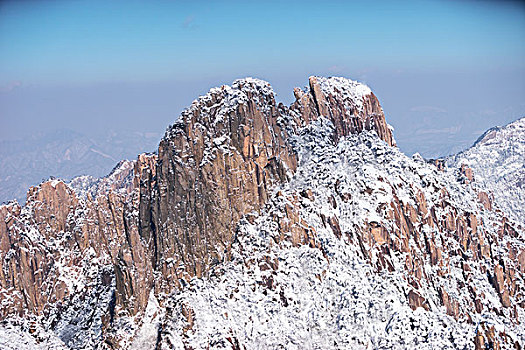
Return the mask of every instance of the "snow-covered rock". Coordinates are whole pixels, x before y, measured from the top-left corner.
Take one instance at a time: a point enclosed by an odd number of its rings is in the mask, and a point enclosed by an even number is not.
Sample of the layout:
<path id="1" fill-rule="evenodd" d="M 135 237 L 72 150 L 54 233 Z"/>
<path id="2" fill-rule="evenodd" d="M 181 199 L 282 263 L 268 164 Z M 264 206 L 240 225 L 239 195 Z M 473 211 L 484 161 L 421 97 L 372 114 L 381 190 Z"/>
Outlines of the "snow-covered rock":
<path id="1" fill-rule="evenodd" d="M 502 127 L 495 127 L 488 130 L 468 149 L 447 159 L 449 166 L 458 167 L 464 164 L 473 169 L 475 180 L 480 188 L 484 188 L 491 194 L 501 210 L 523 227 L 525 227 L 525 118 L 521 118 Z"/>
<path id="2" fill-rule="evenodd" d="M 123 161 L 103 179 L 79 178 L 68 184 L 54 179 L 31 189 L 25 207 L 14 202 L 0 207 L 0 317 L 0 335 L 9 335 L 5 346 L 83 349 L 222 349 L 348 349 L 418 349 L 449 348 L 484 349 L 486 344 L 508 349 L 525 344 L 524 314 L 525 232 L 502 212 L 492 208 L 486 191 L 468 178 L 466 168 L 436 167 L 419 156 L 407 157 L 397 149 L 379 102 L 366 86 L 348 79 L 311 77 L 307 89 L 294 89 L 296 101 L 288 107 L 276 103 L 270 84 L 254 78 L 241 79 L 228 86 L 212 89 L 183 112 L 180 120 L 168 128 L 156 154 L 140 155 L 135 162 Z"/>

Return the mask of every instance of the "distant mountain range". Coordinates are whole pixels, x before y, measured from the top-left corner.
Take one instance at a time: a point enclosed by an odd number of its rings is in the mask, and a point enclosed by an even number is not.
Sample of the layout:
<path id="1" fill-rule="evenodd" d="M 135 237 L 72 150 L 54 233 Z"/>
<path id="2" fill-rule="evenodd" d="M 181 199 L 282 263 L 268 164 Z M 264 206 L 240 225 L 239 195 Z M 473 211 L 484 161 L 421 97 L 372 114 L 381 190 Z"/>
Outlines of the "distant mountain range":
<path id="1" fill-rule="evenodd" d="M 160 133 L 148 132 L 135 132 L 113 131 L 94 137 L 89 137 L 81 133 L 65 129 L 60 129 L 47 132 L 22 140 L 0 140 L 0 203 L 15 199 L 22 203 L 25 202 L 27 189 L 52 176 L 63 179 L 71 179 L 76 176 L 89 175 L 96 177 L 104 176 L 122 159 L 135 159 L 137 154 L 155 150 L 161 135 Z"/>

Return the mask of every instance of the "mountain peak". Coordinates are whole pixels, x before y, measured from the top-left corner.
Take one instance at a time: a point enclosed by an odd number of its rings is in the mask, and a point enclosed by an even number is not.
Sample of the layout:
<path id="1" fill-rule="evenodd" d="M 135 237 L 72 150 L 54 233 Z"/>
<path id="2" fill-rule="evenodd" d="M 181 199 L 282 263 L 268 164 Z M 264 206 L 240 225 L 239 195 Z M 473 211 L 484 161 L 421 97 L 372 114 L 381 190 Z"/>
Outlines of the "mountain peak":
<path id="1" fill-rule="evenodd" d="M 176 123 L 169 127 L 165 138 L 169 138 L 172 132 L 188 127 L 198 126 L 213 130 L 219 138 L 224 135 L 228 136 L 239 131 L 230 127 L 226 132 L 227 125 L 244 125 L 235 123 L 239 115 L 250 115 L 259 111 L 267 116 L 267 121 L 271 124 L 275 124 L 277 119 L 286 120 L 293 120 L 294 125 L 287 125 L 292 128 L 302 127 L 321 117 L 328 118 L 334 125 L 334 141 L 350 134 L 359 133 L 364 130 L 374 130 L 382 140 L 391 146 L 395 145 L 391 129 L 386 122 L 384 114 L 377 98 L 366 85 L 346 78 L 310 76 L 309 81 L 309 87 L 302 90 L 297 88 L 293 90 L 297 100 L 288 107 L 277 105 L 274 90 L 268 82 L 251 77 L 235 80 L 232 85 L 225 85 L 210 89 L 208 93 L 193 101 L 190 107 L 184 110 Z"/>
<path id="2" fill-rule="evenodd" d="M 341 98 L 347 103 L 344 107 L 351 108 L 357 108 L 360 112 L 363 107 L 364 100 L 366 96 L 372 95 L 372 92 L 369 87 L 364 84 L 358 82 L 344 77 L 331 77 L 327 78 L 318 76 L 311 76 L 309 79 L 310 88 L 314 93 L 318 93 L 316 90 L 319 85 L 321 91 L 326 95 L 337 96 Z"/>

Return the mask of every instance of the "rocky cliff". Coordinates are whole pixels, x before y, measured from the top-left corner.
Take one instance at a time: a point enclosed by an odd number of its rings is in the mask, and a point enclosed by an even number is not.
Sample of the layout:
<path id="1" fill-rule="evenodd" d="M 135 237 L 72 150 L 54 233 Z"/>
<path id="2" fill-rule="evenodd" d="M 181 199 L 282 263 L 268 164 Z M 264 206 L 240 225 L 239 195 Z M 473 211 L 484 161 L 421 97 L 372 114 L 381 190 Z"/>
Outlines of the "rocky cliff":
<path id="1" fill-rule="evenodd" d="M 393 139 L 378 101 L 368 88 L 360 84 L 335 78 L 329 79 L 311 77 L 308 91 L 296 90 L 297 101 L 289 108 L 276 103 L 273 92 L 269 84 L 253 79 L 237 80 L 233 85 L 211 90 L 207 95 L 194 102 L 190 108 L 184 111 L 179 121 L 171 127 L 159 145 L 157 186 L 153 190 L 153 201 L 145 206 L 152 209 L 140 218 L 147 224 L 141 227 L 147 236 L 156 236 L 155 264 L 167 278 L 164 282 L 170 285 L 177 282 L 182 272 L 200 277 L 210 264 L 222 261 L 228 254 L 233 233 L 237 224 L 243 215 L 259 209 L 267 202 L 272 189 L 292 177 L 297 167 L 297 155 L 288 139 L 300 128 L 322 116 L 329 119 L 335 126 L 333 134 L 334 142 L 347 135 L 365 130 L 375 130 L 389 145 L 393 145 Z"/>
<path id="2" fill-rule="evenodd" d="M 13 202 L 0 207 L 1 316 L 4 320 L 0 335 L 10 340 L 0 344 L 31 344 L 45 348 L 266 348 L 451 347 L 482 348 L 486 346 L 519 347 L 524 343 L 523 278 L 525 271 L 524 230 L 502 211 L 492 209 L 490 196 L 476 187 L 466 169 L 437 168 L 419 158 L 410 159 L 398 151 L 379 102 L 368 87 L 348 79 L 311 77 L 307 89 L 294 89 L 296 100 L 290 107 L 277 103 L 269 83 L 249 78 L 210 91 L 185 110 L 177 122 L 169 127 L 156 153 L 119 163 L 110 175 L 101 179 L 77 178 L 68 184 L 54 179 L 29 190 L 25 207 Z"/>

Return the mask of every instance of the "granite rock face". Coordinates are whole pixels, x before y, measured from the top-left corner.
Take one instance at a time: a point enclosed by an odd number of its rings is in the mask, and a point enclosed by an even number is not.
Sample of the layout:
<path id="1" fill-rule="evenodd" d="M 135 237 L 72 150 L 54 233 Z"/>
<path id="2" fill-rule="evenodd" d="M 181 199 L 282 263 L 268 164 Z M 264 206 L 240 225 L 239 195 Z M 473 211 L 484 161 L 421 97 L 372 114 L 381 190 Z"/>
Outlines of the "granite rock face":
<path id="1" fill-rule="evenodd" d="M 378 101 L 368 88 L 361 84 L 342 79 L 310 77 L 310 89 L 300 93 L 296 90 L 297 101 L 289 108 L 277 104 L 269 84 L 255 79 L 246 79 L 235 82 L 231 87 L 225 86 L 213 90 L 195 102 L 182 115 L 180 120 L 170 128 L 159 146 L 159 155 L 157 184 L 153 197 L 151 223 L 147 236 L 159 231 L 156 239 L 157 253 L 155 257 L 156 264 L 165 278 L 166 285 L 174 285 L 186 273 L 190 276 L 201 276 L 210 264 L 221 262 L 227 256 L 235 226 L 242 216 L 260 208 L 267 202 L 270 190 L 277 184 L 285 182 L 295 171 L 298 161 L 296 152 L 288 141 L 296 129 L 323 116 L 329 117 L 336 127 L 333 137 L 335 142 L 342 137 L 365 130 L 375 130 L 388 145 L 393 145 L 393 139 Z M 291 124 L 284 121 L 290 114 L 294 117 L 292 129 L 285 129 Z M 151 218 L 143 217 L 144 222 Z"/>
<path id="2" fill-rule="evenodd" d="M 340 264 L 331 249 L 336 245 L 354 249 L 355 256 L 379 275 L 402 272 L 402 302 L 412 312 L 442 312 L 459 324 L 481 324 L 469 343 L 472 347 L 489 342 L 514 345 L 518 338 L 496 334 L 481 313 L 508 318 L 510 329 L 525 321 L 523 314 L 525 253 L 522 230 L 501 211 L 493 210 L 492 197 L 476 188 L 476 173 L 464 166 L 451 175 L 442 163 L 439 171 L 423 161 L 409 160 L 395 148 L 395 141 L 378 100 L 368 87 L 344 78 L 310 77 L 308 89 L 294 89 L 296 100 L 290 107 L 277 103 L 269 83 L 250 78 L 235 81 L 231 86 L 222 86 L 197 99 L 166 132 L 156 154 L 142 154 L 134 161 L 121 161 L 105 179 L 77 178 L 68 184 L 55 179 L 30 189 L 24 208 L 14 202 L 0 207 L 0 316 L 21 329 L 28 329 L 37 339 L 56 336 L 65 348 L 138 348 L 138 344 L 151 343 L 158 348 L 173 346 L 205 347 L 211 344 L 192 343 L 200 328 L 198 303 L 181 301 L 187 291 L 197 292 L 200 281 L 225 274 L 224 270 L 240 257 L 258 286 L 284 308 L 291 304 L 278 277 L 288 264 L 271 249 L 313 249 L 328 263 Z M 263 255 L 251 258 L 245 231 L 263 219 L 271 238 L 262 245 Z M 233 348 L 252 344 L 248 338 L 239 340 L 240 334 L 215 335 Z M 338 179 L 330 169 L 347 161 L 347 168 Z M 329 281 L 326 271 L 314 274 L 318 282 Z M 485 294 L 485 287 L 490 288 L 499 301 Z M 351 151 L 362 148 L 352 161 Z M 460 192 L 471 201 L 457 199 Z"/>
<path id="3" fill-rule="evenodd" d="M 327 117 L 335 126 L 333 138 L 336 143 L 342 137 L 352 134 L 359 133 L 365 130 L 374 130 L 382 140 L 391 146 L 395 145 L 392 133 L 385 119 L 384 114 L 377 98 L 367 86 L 342 78 L 335 78 L 309 77 L 309 90 L 305 91 L 295 88 L 294 93 L 297 101 L 290 108 L 301 115 L 296 124 L 303 126 L 313 120 L 317 120 L 321 116 Z"/>
<path id="4" fill-rule="evenodd" d="M 154 173 L 155 155 L 142 155 L 134 162 L 121 162 L 108 177 L 101 179 L 82 195 L 78 195 L 70 186 L 59 180 L 51 180 L 29 190 L 26 205 L 22 208 L 14 202 L 0 208 L 0 223 L 2 271 L 1 279 L 2 297 L 1 314 L 5 317 L 14 313 L 27 317 L 32 314 L 48 316 L 51 326 L 57 326 L 62 314 L 72 303 L 91 299 L 96 310 L 76 310 L 75 316 L 81 322 L 100 331 L 108 326 L 116 310 L 123 309 L 132 314 L 144 309 L 149 295 L 142 292 L 150 288 L 153 276 L 150 242 L 139 235 L 139 211 L 141 197 L 137 187 Z M 67 343 L 73 347 L 83 347 L 89 344 Z M 66 329 L 64 333 L 70 333 L 72 329 Z"/>
<path id="5" fill-rule="evenodd" d="M 152 212 L 149 230 L 143 225 L 147 235 L 156 235 L 156 247 L 155 264 L 165 278 L 163 290 L 173 288 L 184 275 L 201 277 L 211 263 L 219 263 L 226 258 L 235 226 L 243 215 L 258 209 L 267 201 L 271 189 L 278 183 L 282 182 L 295 171 L 297 161 L 294 152 L 286 142 L 286 133 L 276 124 L 280 114 L 269 85 L 248 79 L 235 82 L 232 87 L 214 89 L 194 103 L 169 130 L 159 146 L 157 176 L 157 185 L 153 191 Z M 142 217 L 144 223 L 150 218 Z"/>

